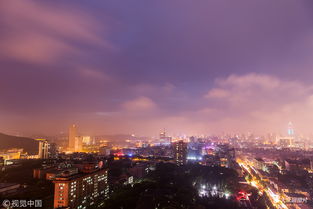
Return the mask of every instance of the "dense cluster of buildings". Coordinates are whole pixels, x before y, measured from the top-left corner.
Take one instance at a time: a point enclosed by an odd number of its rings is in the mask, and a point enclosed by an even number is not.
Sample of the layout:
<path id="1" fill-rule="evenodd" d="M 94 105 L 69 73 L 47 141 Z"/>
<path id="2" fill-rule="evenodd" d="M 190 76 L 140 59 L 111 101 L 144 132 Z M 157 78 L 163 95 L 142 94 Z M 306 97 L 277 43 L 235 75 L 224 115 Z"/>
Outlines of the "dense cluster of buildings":
<path id="1" fill-rule="evenodd" d="M 249 174 L 253 178 L 248 180 L 251 184 L 258 182 L 262 183 L 273 197 L 273 202 L 280 200 L 285 205 L 296 205 L 300 208 L 313 198 L 313 151 L 301 149 L 296 145 L 297 138 L 291 123 L 288 128 L 288 135 L 284 137 L 275 136 L 275 140 L 270 143 L 257 137 L 233 136 L 225 136 L 221 137 L 213 136 L 171 137 L 166 134 L 165 130 L 160 133 L 159 137 L 152 139 L 138 139 L 126 140 L 122 143 L 112 142 L 101 137 L 79 136 L 76 125 L 70 125 L 66 144 L 60 145 L 45 139 L 38 139 L 38 154 L 34 156 L 25 155 L 22 149 L 13 149 L 0 153 L 0 170 L 9 160 L 26 159 L 43 159 L 42 166 L 33 170 L 33 178 L 49 181 L 54 184 L 54 208 L 86 208 L 103 204 L 115 187 L 121 184 L 132 184 L 146 175 L 155 168 L 156 164 L 160 162 L 168 162 L 180 166 L 190 163 L 200 164 L 205 166 L 234 168 L 241 178 Z M 120 175 L 109 178 L 110 168 L 107 163 L 110 159 L 119 160 L 127 159 L 129 163 L 126 169 Z M 0 185 L 0 191 L 9 192 L 16 191 L 21 185 L 10 183 Z"/>
<path id="2" fill-rule="evenodd" d="M 39 139 L 39 146 L 38 157 L 44 159 L 53 159 L 52 163 L 44 164 L 39 168 L 33 169 L 33 177 L 36 179 L 43 179 L 53 182 L 54 186 L 54 208 L 87 208 L 93 205 L 101 205 L 105 199 L 109 197 L 110 192 L 119 184 L 132 184 L 137 180 L 142 178 L 155 168 L 156 163 L 162 162 L 168 162 L 176 164 L 180 166 L 189 163 L 199 163 L 205 165 L 230 167 L 235 160 L 235 155 L 234 150 L 225 145 L 216 144 L 206 140 L 193 140 L 192 144 L 187 139 L 174 140 L 170 137 L 166 136 L 165 131 L 160 134 L 159 143 L 148 144 L 143 142 L 140 146 L 128 147 L 120 147 L 113 145 L 107 141 L 98 141 L 99 151 L 92 155 L 98 157 L 90 161 L 87 156 L 82 151 L 82 145 L 91 144 L 93 140 L 89 137 L 77 137 L 77 125 L 72 125 L 69 130 L 67 154 L 59 154 L 57 158 L 53 157 L 50 153 L 51 147 L 47 140 Z M 131 163 L 126 171 L 116 177 L 109 178 L 109 170 L 108 166 L 102 166 L 105 161 L 114 156 L 114 160 L 129 159 Z"/>
<path id="3" fill-rule="evenodd" d="M 267 150 L 262 152 L 258 149 L 250 149 L 243 152 L 238 152 L 245 170 L 251 175 L 249 181 L 251 182 L 261 190 L 265 189 L 257 185 L 263 185 L 270 196 L 276 204 L 290 208 L 309 208 L 307 203 L 312 200 L 313 194 L 313 152 L 304 152 L 300 153 L 290 150 L 284 150 L 284 152 L 280 152 L 280 150 L 273 150 L 269 151 Z"/>

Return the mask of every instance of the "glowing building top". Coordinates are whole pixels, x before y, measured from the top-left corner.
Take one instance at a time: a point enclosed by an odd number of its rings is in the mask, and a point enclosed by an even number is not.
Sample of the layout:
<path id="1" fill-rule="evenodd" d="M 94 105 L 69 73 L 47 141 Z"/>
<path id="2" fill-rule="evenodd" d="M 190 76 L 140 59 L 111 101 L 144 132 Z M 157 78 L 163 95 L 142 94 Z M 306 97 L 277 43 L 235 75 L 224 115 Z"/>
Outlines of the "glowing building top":
<path id="1" fill-rule="evenodd" d="M 295 133 L 292 122 L 289 122 L 288 125 L 288 136 L 294 136 Z"/>

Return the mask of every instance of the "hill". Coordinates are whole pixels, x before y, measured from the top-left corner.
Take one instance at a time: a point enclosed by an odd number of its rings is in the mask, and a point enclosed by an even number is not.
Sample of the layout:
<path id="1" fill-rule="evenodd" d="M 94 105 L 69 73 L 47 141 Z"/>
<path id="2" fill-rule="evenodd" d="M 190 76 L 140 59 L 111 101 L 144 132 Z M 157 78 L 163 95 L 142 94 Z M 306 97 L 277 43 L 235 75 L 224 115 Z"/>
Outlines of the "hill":
<path id="1" fill-rule="evenodd" d="M 38 154 L 38 142 L 31 138 L 23 137 L 12 136 L 1 133 L 0 134 L 0 150 L 3 150 L 13 148 L 23 148 L 25 152 L 28 152 L 28 154 Z"/>

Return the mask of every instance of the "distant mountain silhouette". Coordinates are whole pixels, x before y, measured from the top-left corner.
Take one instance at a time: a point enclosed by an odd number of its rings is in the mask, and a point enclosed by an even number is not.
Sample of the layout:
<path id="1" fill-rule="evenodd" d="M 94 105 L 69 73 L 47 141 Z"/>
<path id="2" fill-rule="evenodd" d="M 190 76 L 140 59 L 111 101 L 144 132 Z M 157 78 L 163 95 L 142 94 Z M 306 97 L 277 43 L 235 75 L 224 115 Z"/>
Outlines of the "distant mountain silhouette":
<path id="1" fill-rule="evenodd" d="M 23 137 L 12 136 L 1 133 L 0 134 L 0 150 L 3 150 L 13 148 L 23 148 L 24 150 L 24 152 L 26 152 L 29 154 L 38 154 L 38 142 L 35 140 L 31 138 Z"/>

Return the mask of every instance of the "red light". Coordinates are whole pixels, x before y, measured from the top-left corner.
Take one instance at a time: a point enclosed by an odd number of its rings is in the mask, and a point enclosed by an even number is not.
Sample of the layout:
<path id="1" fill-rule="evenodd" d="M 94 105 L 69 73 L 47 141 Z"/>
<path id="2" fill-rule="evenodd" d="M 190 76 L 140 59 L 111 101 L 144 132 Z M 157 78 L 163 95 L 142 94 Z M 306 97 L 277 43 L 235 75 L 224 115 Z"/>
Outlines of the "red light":
<path id="1" fill-rule="evenodd" d="M 249 200 L 249 196 L 251 196 L 251 194 L 247 194 L 246 192 L 241 191 L 239 192 L 238 193 L 238 194 L 236 198 L 238 201 L 243 200 Z"/>
<path id="2" fill-rule="evenodd" d="M 114 156 L 117 156 L 120 157 L 125 155 L 121 152 L 117 152 L 119 153 L 115 153 Z"/>

